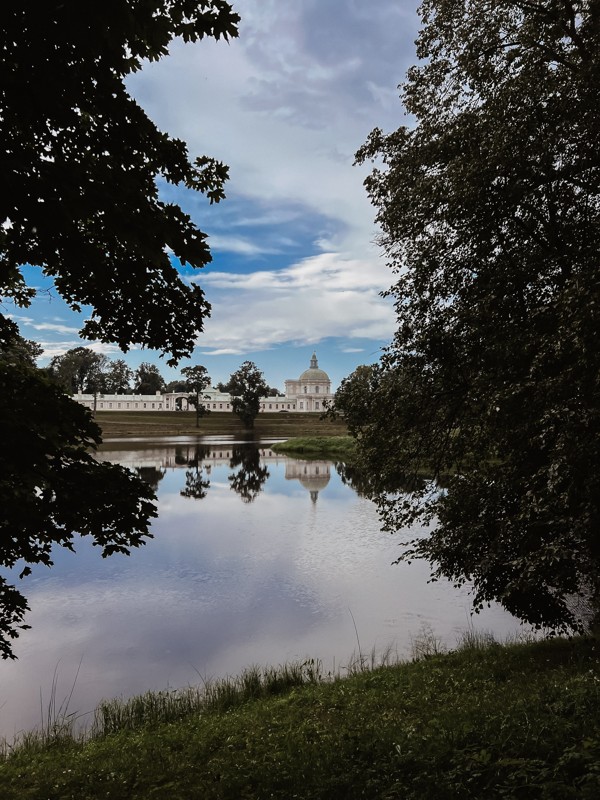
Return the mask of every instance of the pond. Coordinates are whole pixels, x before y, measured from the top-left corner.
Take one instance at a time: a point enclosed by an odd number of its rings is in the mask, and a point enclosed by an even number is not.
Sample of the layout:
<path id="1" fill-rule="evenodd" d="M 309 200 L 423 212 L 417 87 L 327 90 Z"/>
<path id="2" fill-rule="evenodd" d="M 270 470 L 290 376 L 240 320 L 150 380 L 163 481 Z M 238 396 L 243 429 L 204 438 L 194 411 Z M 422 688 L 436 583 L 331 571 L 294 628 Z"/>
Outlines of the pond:
<path id="1" fill-rule="evenodd" d="M 19 661 L 0 663 L 0 735 L 12 739 L 16 732 L 36 726 L 47 709 L 54 678 L 57 705 L 73 691 L 68 710 L 85 716 L 103 698 L 183 686 L 208 678 L 236 674 L 252 664 L 267 665 L 318 657 L 326 670 L 343 670 L 353 655 L 392 648 L 401 657 L 409 657 L 413 639 L 429 628 L 450 647 L 469 626 L 494 633 L 499 640 L 521 631 L 518 621 L 496 606 L 472 618 L 467 588 L 456 589 L 446 582 L 428 583 L 429 569 L 424 562 L 394 565 L 403 536 L 381 533 L 375 506 L 352 488 L 342 466 L 328 461 L 299 460 L 274 453 L 267 441 L 252 443 L 223 439 L 181 437 L 156 441 L 120 440 L 106 443 L 101 457 L 136 470 L 158 490 L 159 515 L 153 526 L 154 539 L 129 557 L 117 556 L 105 559 L 84 539 L 75 553 L 57 552 L 53 569 L 36 567 L 23 587 L 32 608 L 26 620 L 33 628 L 23 633 L 14 648 Z"/>

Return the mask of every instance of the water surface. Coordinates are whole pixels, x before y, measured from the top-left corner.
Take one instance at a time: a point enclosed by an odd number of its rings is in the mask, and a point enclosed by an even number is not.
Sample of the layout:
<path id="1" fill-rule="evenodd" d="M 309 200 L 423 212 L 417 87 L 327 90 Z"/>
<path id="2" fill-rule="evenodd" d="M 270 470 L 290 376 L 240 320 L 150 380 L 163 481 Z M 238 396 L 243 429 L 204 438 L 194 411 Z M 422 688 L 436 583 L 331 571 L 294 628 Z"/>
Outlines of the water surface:
<path id="1" fill-rule="evenodd" d="M 402 536 L 381 533 L 375 507 L 343 481 L 333 462 L 304 461 L 274 454 L 266 441 L 257 446 L 242 442 L 182 437 L 169 440 L 123 440 L 107 443 L 101 457 L 138 470 L 158 490 L 159 516 L 153 525 L 154 538 L 128 558 L 117 555 L 105 559 L 84 539 L 75 554 L 57 550 L 53 569 L 38 567 L 22 586 L 32 608 L 26 621 L 33 626 L 16 643 L 17 662 L 0 662 L 0 735 L 10 737 L 37 724 L 48 702 L 54 671 L 57 675 L 57 700 L 66 698 L 77 675 L 69 710 L 86 714 L 103 698 L 187 685 L 203 678 L 235 674 L 251 664 L 276 664 L 298 659 L 321 658 L 325 670 L 343 668 L 353 653 L 391 648 L 408 657 L 413 639 L 427 626 L 449 646 L 472 624 L 501 638 L 521 630 L 518 622 L 497 606 L 472 619 L 468 592 L 442 581 L 428 584 L 429 567 L 423 563 L 391 565 L 399 555 Z"/>

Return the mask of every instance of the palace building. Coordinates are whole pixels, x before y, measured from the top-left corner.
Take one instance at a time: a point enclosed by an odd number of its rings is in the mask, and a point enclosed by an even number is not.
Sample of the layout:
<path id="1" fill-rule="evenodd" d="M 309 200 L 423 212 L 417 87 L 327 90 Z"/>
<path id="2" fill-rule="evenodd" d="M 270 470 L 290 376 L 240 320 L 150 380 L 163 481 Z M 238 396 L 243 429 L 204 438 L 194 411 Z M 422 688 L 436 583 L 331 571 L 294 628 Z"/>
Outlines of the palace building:
<path id="1" fill-rule="evenodd" d="M 259 412 L 322 413 L 325 408 L 324 401 L 333 399 L 330 379 L 326 372 L 319 368 L 316 353 L 313 353 L 309 367 L 296 379 L 285 380 L 285 395 L 261 398 Z M 88 408 L 106 411 L 175 411 L 188 410 L 188 402 L 189 392 L 158 393 L 153 395 L 118 394 L 114 395 L 100 394 L 95 397 L 91 394 L 76 394 L 72 398 Z M 212 412 L 231 412 L 231 395 L 220 392 L 214 387 L 205 391 L 203 395 L 203 405 Z M 193 408 L 190 404 L 189 411 Z"/>

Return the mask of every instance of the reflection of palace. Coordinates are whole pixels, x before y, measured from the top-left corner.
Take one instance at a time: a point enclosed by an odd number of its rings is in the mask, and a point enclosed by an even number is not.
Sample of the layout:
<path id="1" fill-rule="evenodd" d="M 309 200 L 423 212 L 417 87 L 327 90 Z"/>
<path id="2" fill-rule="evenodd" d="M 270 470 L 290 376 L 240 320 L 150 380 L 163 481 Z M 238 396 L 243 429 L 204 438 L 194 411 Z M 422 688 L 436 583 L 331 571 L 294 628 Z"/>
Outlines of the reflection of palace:
<path id="1" fill-rule="evenodd" d="M 275 452 L 268 447 L 248 448 L 231 443 L 214 444 L 201 444 L 183 443 L 179 444 L 155 447 L 145 447 L 135 450 L 113 450 L 108 447 L 102 448 L 98 457 L 143 473 L 164 476 L 166 470 L 187 469 L 191 466 L 205 469 L 209 475 L 213 467 L 224 466 L 231 468 L 242 465 L 245 460 L 244 454 L 255 457 L 257 463 L 268 465 L 285 464 L 285 479 L 289 481 L 297 480 L 309 493 L 313 504 L 317 500 L 319 491 L 325 489 L 329 483 L 331 475 L 331 463 L 323 460 L 300 460 Z"/>
<path id="2" fill-rule="evenodd" d="M 304 461 L 294 460 L 286 462 L 285 476 L 286 480 L 298 480 L 303 487 L 309 491 L 312 502 L 316 503 L 318 497 L 318 493 L 327 486 L 330 480 L 330 463 L 326 461 Z"/>
<path id="3" fill-rule="evenodd" d="M 285 395 L 277 397 L 263 397 L 260 402 L 260 412 L 321 413 L 324 409 L 324 401 L 333 399 L 330 379 L 326 372 L 319 368 L 316 354 L 313 353 L 309 368 L 302 373 L 298 379 L 289 379 L 285 381 Z M 143 395 L 123 394 L 115 395 L 101 394 L 95 399 L 96 409 L 106 411 L 177 411 L 191 408 L 188 403 L 189 392 L 165 393 L 158 392 L 154 395 Z M 203 395 L 203 404 L 213 412 L 231 412 L 231 395 L 219 392 L 215 387 L 205 391 Z M 91 410 L 94 406 L 94 396 L 90 394 L 76 394 L 73 398 Z"/>

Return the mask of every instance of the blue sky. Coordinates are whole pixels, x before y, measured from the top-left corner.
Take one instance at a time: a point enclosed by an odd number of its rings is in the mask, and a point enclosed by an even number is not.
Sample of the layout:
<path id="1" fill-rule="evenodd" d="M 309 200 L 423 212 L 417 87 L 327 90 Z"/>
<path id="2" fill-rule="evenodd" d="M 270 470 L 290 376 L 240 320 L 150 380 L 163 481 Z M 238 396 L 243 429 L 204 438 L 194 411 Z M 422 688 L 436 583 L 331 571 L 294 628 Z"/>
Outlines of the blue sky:
<path id="1" fill-rule="evenodd" d="M 256 362 L 270 385 L 283 388 L 284 379 L 296 377 L 306 368 L 313 350 L 335 386 L 358 365 L 375 361 L 396 327 L 390 302 L 379 296 L 394 280 L 374 240 L 377 234 L 372 209 L 362 184 L 368 169 L 353 166 L 354 154 L 375 126 L 389 131 L 406 122 L 396 88 L 415 59 L 414 44 L 418 29 L 418 0 L 232 0 L 242 19 L 239 38 L 230 43 L 206 41 L 191 46 L 175 41 L 168 57 L 131 77 L 129 90 L 160 128 L 187 142 L 191 157 L 207 153 L 230 166 L 225 202 L 210 207 L 203 197 L 175 187 L 165 187 L 163 196 L 180 204 L 208 236 L 214 262 L 193 277 L 202 285 L 213 310 L 191 360 L 206 366 L 215 383 L 226 378 L 246 359 Z M 46 353 L 40 363 L 83 343 L 77 333 L 85 316 L 72 312 L 36 269 L 30 268 L 27 277 L 41 290 L 30 308 L 15 312 L 23 336 L 40 341 Z M 123 357 L 133 369 L 143 361 L 156 362 L 167 381 L 177 377 L 182 366 L 172 370 L 152 351 L 136 349 L 123 356 L 117 347 L 91 342 L 90 347 L 113 358 Z"/>

